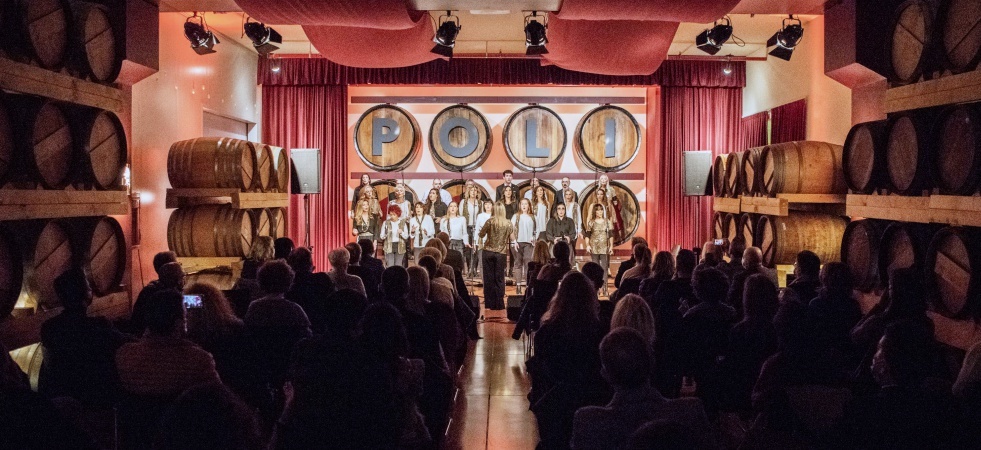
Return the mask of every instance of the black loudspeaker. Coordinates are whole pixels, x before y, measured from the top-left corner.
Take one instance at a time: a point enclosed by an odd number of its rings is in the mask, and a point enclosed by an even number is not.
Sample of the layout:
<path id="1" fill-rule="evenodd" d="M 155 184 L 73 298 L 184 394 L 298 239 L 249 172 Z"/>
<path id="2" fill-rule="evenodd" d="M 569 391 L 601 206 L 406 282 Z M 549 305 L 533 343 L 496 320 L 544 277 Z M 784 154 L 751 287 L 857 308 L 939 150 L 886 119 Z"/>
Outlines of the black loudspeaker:
<path id="1" fill-rule="evenodd" d="M 290 153 L 292 177 L 291 189 L 291 193 L 296 194 L 319 194 L 322 190 L 322 170 L 321 151 L 317 148 L 310 148 L 306 149 L 292 149 Z"/>
<path id="2" fill-rule="evenodd" d="M 524 303 L 525 298 L 524 295 L 508 295 L 507 298 L 506 309 L 506 313 L 508 320 L 512 321 L 517 322 L 520 316 Z"/>
<path id="3" fill-rule="evenodd" d="M 711 195 L 711 171 L 713 159 L 711 151 L 683 151 L 684 171 L 684 196 L 698 196 Z"/>

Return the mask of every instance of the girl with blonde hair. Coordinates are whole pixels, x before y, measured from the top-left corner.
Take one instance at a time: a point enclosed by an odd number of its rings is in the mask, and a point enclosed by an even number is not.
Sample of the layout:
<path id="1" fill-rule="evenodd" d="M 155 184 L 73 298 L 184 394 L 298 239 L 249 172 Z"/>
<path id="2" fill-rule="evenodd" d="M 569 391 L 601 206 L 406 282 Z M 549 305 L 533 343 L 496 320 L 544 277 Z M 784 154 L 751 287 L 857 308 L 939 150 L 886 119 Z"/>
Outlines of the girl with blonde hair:
<path id="1" fill-rule="evenodd" d="M 481 261 L 483 267 L 482 272 L 485 296 L 485 308 L 492 310 L 499 310 L 504 309 L 503 297 L 505 293 L 504 279 L 506 264 L 506 257 L 514 230 L 512 223 L 507 219 L 504 203 L 498 202 L 494 204 L 492 217 L 488 219 L 477 235 L 483 242 Z"/>

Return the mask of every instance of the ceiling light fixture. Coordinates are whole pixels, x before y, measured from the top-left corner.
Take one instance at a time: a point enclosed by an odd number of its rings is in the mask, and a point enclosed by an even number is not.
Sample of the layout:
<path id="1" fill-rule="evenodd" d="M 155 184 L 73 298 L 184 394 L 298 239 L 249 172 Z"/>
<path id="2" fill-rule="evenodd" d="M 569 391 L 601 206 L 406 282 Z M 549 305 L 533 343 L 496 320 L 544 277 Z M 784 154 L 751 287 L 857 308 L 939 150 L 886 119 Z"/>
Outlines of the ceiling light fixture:
<path id="1" fill-rule="evenodd" d="M 432 53 L 443 56 L 448 58 L 452 58 L 456 38 L 461 28 L 459 21 L 459 17 L 451 14 L 451 11 L 448 10 L 445 15 L 439 16 L 438 21 L 439 24 L 432 41 L 437 44 L 431 50 Z"/>
<path id="2" fill-rule="evenodd" d="M 277 74 L 281 72 L 281 59 L 273 57 L 271 53 L 269 56 L 269 67 L 271 72 Z"/>
<path id="3" fill-rule="evenodd" d="M 211 30 L 209 30 L 203 15 L 199 16 L 196 11 L 192 16 L 187 19 L 184 25 L 184 32 L 185 36 L 191 44 L 191 48 L 200 55 L 215 53 L 214 46 L 220 42 Z M 197 18 L 197 22 L 193 21 Z"/>
<path id="4" fill-rule="evenodd" d="M 732 37 L 733 31 L 729 17 L 727 16 L 722 19 L 726 22 L 722 24 L 717 21 L 713 23 L 712 29 L 706 29 L 696 37 L 696 44 L 697 48 L 708 54 L 713 55 L 719 52 L 724 44 Z"/>
<path id="5" fill-rule="evenodd" d="M 782 21 L 782 26 L 781 30 L 775 33 L 767 42 L 767 48 L 774 48 L 768 53 L 773 56 L 789 61 L 795 48 L 802 39 L 804 31 L 800 20 L 791 15 Z"/>
<path id="6" fill-rule="evenodd" d="M 733 70 L 731 62 L 731 55 L 727 55 L 725 59 L 725 64 L 723 67 L 722 71 L 724 75 L 729 76 L 732 74 Z"/>
<path id="7" fill-rule="evenodd" d="M 548 42 L 547 37 L 547 16 L 542 16 L 542 22 L 537 21 L 537 11 L 532 11 L 532 14 L 525 16 L 524 20 L 525 24 L 524 28 L 526 39 L 526 55 L 536 55 L 547 54 L 548 52 L 545 46 Z"/>
<path id="8" fill-rule="evenodd" d="M 262 22 L 254 22 L 249 17 L 243 27 L 244 33 L 252 42 L 254 47 L 259 54 L 268 54 L 280 48 L 276 44 L 282 44 L 282 36 L 277 31 L 270 27 L 265 26 Z"/>

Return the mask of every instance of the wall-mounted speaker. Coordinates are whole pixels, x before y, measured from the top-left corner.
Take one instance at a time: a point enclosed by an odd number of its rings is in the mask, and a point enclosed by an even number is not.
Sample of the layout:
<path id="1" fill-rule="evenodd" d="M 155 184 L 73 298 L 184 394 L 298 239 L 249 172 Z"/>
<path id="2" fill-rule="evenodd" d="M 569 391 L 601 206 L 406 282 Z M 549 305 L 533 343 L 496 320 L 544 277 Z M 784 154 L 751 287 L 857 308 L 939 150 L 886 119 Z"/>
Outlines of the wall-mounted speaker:
<path id="1" fill-rule="evenodd" d="M 711 195 L 711 186 L 710 177 L 713 158 L 711 151 L 683 151 L 684 171 L 684 196 L 698 196 Z"/>
<path id="2" fill-rule="evenodd" d="M 292 177 L 291 193 L 296 194 L 319 194 L 322 190 L 322 171 L 321 150 L 318 148 L 308 148 L 306 149 L 292 149 L 290 153 Z"/>

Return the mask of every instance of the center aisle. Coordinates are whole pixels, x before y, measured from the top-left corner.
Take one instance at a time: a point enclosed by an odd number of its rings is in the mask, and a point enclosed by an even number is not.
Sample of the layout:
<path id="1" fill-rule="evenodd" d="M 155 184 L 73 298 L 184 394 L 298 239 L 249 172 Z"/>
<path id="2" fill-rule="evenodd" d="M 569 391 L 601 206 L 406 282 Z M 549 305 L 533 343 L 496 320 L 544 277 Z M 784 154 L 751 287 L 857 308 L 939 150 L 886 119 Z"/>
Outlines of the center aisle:
<path id="1" fill-rule="evenodd" d="M 453 416 L 448 429 L 446 441 L 450 449 L 534 449 L 538 441 L 538 432 L 534 416 L 528 408 L 529 404 L 526 396 L 530 389 L 530 378 L 525 369 L 525 355 L 523 341 L 510 338 L 515 325 L 507 321 L 505 311 L 484 311 L 485 321 L 477 326 L 482 339 L 472 344 L 472 350 L 460 371 Z M 508 293 L 513 294 L 514 288 L 509 286 Z"/>

